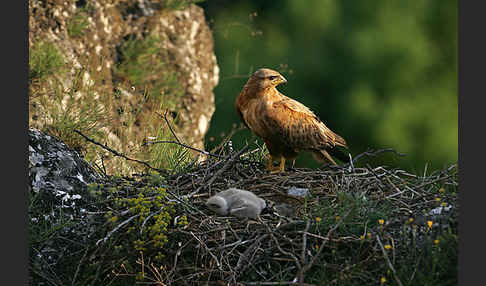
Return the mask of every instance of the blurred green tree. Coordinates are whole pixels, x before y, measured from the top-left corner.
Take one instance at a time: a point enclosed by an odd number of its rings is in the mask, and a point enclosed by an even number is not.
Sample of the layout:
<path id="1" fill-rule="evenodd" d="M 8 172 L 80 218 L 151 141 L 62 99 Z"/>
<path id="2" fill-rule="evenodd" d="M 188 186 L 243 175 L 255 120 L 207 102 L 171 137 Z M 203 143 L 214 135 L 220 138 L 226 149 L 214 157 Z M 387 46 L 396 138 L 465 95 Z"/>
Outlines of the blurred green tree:
<path id="1" fill-rule="evenodd" d="M 198 4 L 204 7 L 215 35 L 215 50 L 220 68 L 220 82 L 215 91 L 216 110 L 207 137 L 207 148 L 211 149 L 220 142 L 222 133 L 227 134 L 235 124 L 241 124 L 234 110 L 234 101 L 251 73 L 262 66 L 279 70 L 288 80 L 287 86 L 278 87 L 282 93 L 303 103 L 316 113 L 326 124 L 348 141 L 352 154 L 356 155 L 368 149 L 392 148 L 408 156 L 399 159 L 393 156 L 384 156 L 373 159 L 373 163 L 392 165 L 416 172 L 421 172 L 427 163 L 429 171 L 458 161 L 457 54 L 457 0 L 399 1 L 376 0 L 372 1 L 333 1 L 329 0 L 283 1 L 245 1 L 211 0 Z M 247 142 L 256 140 L 249 131 L 243 130 L 233 135 L 233 144 L 238 148 Z M 296 165 L 302 167 L 315 167 L 319 165 L 308 156 L 304 155 L 297 160 Z"/>

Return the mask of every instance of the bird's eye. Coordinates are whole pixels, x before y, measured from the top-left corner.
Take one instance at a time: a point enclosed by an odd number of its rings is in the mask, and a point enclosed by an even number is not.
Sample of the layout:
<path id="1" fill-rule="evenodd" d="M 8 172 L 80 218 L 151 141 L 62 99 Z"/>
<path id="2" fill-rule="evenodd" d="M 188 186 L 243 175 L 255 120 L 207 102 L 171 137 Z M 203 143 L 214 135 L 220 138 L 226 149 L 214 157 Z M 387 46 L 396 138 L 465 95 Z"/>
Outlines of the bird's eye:
<path id="1" fill-rule="evenodd" d="M 277 76 L 270 76 L 269 79 L 273 81 L 274 80 L 279 77 Z"/>

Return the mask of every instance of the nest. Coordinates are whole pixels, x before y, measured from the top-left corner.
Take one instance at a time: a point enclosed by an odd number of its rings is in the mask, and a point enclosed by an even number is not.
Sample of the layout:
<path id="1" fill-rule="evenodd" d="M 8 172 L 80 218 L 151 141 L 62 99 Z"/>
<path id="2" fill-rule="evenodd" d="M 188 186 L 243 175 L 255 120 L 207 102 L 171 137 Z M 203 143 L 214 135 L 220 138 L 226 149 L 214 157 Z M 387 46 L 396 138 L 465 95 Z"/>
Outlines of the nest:
<path id="1" fill-rule="evenodd" d="M 160 285 L 302 285 L 320 284 L 323 280 L 328 284 L 341 285 L 345 282 L 354 284 L 375 285 L 387 277 L 402 286 L 403 273 L 408 273 L 407 282 L 414 281 L 424 262 L 424 249 L 428 247 L 446 232 L 457 234 L 457 165 L 452 165 L 445 169 L 426 176 L 417 176 L 400 169 L 383 166 L 373 167 L 367 164 L 363 167 L 356 167 L 359 160 L 390 150 L 368 151 L 356 157 L 353 162 L 342 167 L 327 166 L 317 169 L 292 168 L 281 174 L 268 174 L 261 162 L 253 158 L 255 151 L 247 153 L 247 147 L 237 152 L 232 150 L 224 155 L 213 155 L 200 164 L 189 166 L 182 172 L 165 177 L 165 184 L 170 200 L 175 201 L 177 210 L 172 226 L 168 232 L 168 243 L 163 248 L 165 255 L 163 264 L 152 263 L 149 255 L 145 253 L 137 260 L 146 283 Z M 258 220 L 245 219 L 229 216 L 220 216 L 210 211 L 204 204 L 209 196 L 232 187 L 252 191 L 268 203 Z M 309 196 L 295 196 L 288 193 L 292 187 L 308 191 Z M 149 178 L 145 175 L 139 175 L 136 185 L 148 184 Z M 176 227 L 177 221 L 182 215 L 187 217 L 187 225 Z M 402 263 L 410 264 L 410 270 L 397 268 Z M 125 224 L 130 216 L 126 215 L 119 225 Z M 442 272 L 456 272 L 454 268 Z M 435 273 L 441 277 L 449 274 Z"/>

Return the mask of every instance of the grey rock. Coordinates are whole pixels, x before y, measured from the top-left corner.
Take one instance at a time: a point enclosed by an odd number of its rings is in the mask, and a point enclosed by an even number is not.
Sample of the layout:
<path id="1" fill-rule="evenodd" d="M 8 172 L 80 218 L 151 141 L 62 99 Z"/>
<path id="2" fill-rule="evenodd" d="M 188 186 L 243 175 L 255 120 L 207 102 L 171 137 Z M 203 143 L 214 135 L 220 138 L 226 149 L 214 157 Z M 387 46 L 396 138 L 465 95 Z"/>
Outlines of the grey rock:
<path id="1" fill-rule="evenodd" d="M 293 186 L 286 192 L 290 195 L 300 197 L 305 197 L 309 195 L 310 193 L 308 188 L 298 188 L 294 186 Z"/>

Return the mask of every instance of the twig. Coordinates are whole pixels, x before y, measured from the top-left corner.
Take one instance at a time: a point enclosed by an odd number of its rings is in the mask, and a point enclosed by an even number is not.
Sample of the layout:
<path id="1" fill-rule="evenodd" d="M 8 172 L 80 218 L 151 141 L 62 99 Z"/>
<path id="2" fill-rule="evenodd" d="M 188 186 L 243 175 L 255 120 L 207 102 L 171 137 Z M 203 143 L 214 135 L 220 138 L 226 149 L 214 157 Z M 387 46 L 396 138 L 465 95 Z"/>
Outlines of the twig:
<path id="1" fill-rule="evenodd" d="M 181 141 L 176 134 L 167 118 L 168 109 L 167 108 L 163 116 L 161 114 L 156 112 L 159 116 L 163 117 L 170 131 L 176 140 L 176 141 L 167 140 L 155 141 L 148 141 L 141 145 L 143 146 L 151 144 L 163 143 L 167 143 L 176 144 L 185 148 L 201 153 L 201 154 L 217 158 L 221 158 L 224 156 L 217 155 L 210 152 L 193 147 L 183 143 Z"/>
<path id="2" fill-rule="evenodd" d="M 440 177 L 434 180 L 427 182 L 424 183 L 420 185 L 415 187 L 415 189 L 419 189 L 424 187 L 428 185 L 436 183 L 449 178 L 453 176 L 454 175 L 448 175 L 444 177 Z"/>
<path id="3" fill-rule="evenodd" d="M 235 133 L 246 128 L 247 127 L 242 126 L 240 126 L 236 128 L 232 128 L 229 134 L 224 138 L 220 144 L 212 149 L 211 152 L 214 153 L 218 150 L 222 148 L 232 137 Z"/>
<path id="4" fill-rule="evenodd" d="M 73 130 L 88 141 L 103 148 L 104 149 L 112 153 L 117 156 L 124 158 L 124 159 L 142 164 L 150 169 L 154 170 L 160 173 L 166 174 L 167 172 L 163 170 L 153 167 L 149 164 L 147 162 L 131 158 L 111 148 L 104 144 L 98 142 L 88 137 L 82 133 L 78 130 Z"/>
<path id="5" fill-rule="evenodd" d="M 189 233 L 200 243 L 214 260 L 216 263 L 217 267 L 221 270 L 222 270 L 221 265 L 221 263 L 217 258 L 209 249 L 207 245 L 198 237 L 191 231 Z"/>
<path id="6" fill-rule="evenodd" d="M 166 109 L 164 114 L 163 116 L 157 112 L 155 113 L 157 114 L 162 117 L 163 117 L 166 123 L 172 134 L 177 141 L 177 142 L 181 143 L 181 142 L 172 128 L 167 118 L 167 114 L 169 110 L 167 109 Z"/>
<path id="7" fill-rule="evenodd" d="M 302 264 L 305 265 L 306 263 L 306 255 L 305 255 L 307 244 L 307 235 L 310 225 L 310 220 L 308 219 L 306 223 L 306 226 L 304 231 L 302 235 L 302 239 L 303 241 L 302 245 L 301 260 Z"/>
<path id="8" fill-rule="evenodd" d="M 260 247 L 262 240 L 268 237 L 268 234 L 263 234 L 265 235 L 262 235 L 252 244 L 239 256 L 238 261 L 235 268 L 233 272 L 232 278 L 236 279 L 238 274 L 240 274 L 248 267 L 250 260 L 249 258 L 252 253 L 253 252 Z"/>
<path id="9" fill-rule="evenodd" d="M 384 191 L 380 184 L 382 183 L 381 179 L 379 177 L 373 170 L 370 166 L 369 164 L 366 164 L 367 169 L 373 174 L 378 181 L 378 184 L 376 184 L 381 191 L 384 192 Z"/>
<path id="10" fill-rule="evenodd" d="M 379 245 L 386 260 L 388 266 L 392 272 L 395 280 L 399 286 L 401 286 L 403 285 L 399 278 L 398 277 L 394 268 L 385 250 L 378 234 L 376 235 L 376 239 Z"/>
<path id="11" fill-rule="evenodd" d="M 303 274 L 309 270 L 314 264 L 317 259 L 322 252 L 324 247 L 327 242 L 331 240 L 331 236 L 334 231 L 341 225 L 346 217 L 350 214 L 353 209 L 355 205 L 353 205 L 353 207 L 347 211 L 347 213 L 340 219 L 336 225 L 329 230 L 327 236 L 328 240 L 323 240 L 323 241 L 320 246 L 318 252 L 312 257 L 311 261 L 302 268 L 302 273 L 301 275 L 303 278 Z"/>
<path id="12" fill-rule="evenodd" d="M 223 173 L 229 168 L 240 155 L 248 149 L 249 145 L 248 144 L 245 146 L 239 151 L 231 156 L 225 163 L 222 168 L 217 171 L 205 185 L 202 185 L 195 190 L 195 191 L 191 193 L 186 197 L 191 197 L 195 194 L 199 192 L 202 188 L 206 187 L 210 187 L 213 182 Z"/>
<path id="13" fill-rule="evenodd" d="M 286 251 L 281 248 L 280 244 L 276 238 L 275 239 L 274 233 L 268 226 L 267 224 L 264 224 L 268 231 L 278 250 L 283 254 L 292 258 L 297 267 L 298 271 L 299 274 L 301 272 L 302 266 L 298 259 L 293 253 L 289 252 Z M 302 282 L 304 281 L 300 281 L 298 282 Z M 299 277 L 299 276 L 300 275 L 296 276 Z"/>
<path id="14" fill-rule="evenodd" d="M 158 141 L 146 141 L 146 142 L 142 144 L 142 146 L 146 146 L 146 145 L 162 143 L 176 144 L 185 148 L 190 149 L 194 151 L 198 152 L 204 155 L 206 155 L 217 158 L 222 158 L 226 157 L 224 156 L 213 154 L 207 151 L 199 149 L 177 141 L 167 140 L 162 140 Z"/>
<path id="15" fill-rule="evenodd" d="M 381 153 L 388 152 L 392 152 L 399 156 L 406 156 L 406 154 L 400 153 L 395 150 L 391 148 L 386 148 L 384 149 L 379 149 L 375 151 L 371 150 L 373 149 L 368 149 L 368 150 L 358 155 L 353 159 L 353 163 L 357 162 L 361 157 L 366 156 L 376 156 Z"/>
<path id="16" fill-rule="evenodd" d="M 235 159 L 238 159 L 240 155 L 246 151 L 249 147 L 248 143 L 246 146 L 245 146 L 239 151 L 231 156 L 226 162 L 221 169 L 216 172 L 213 176 L 207 183 L 208 186 L 210 186 L 218 176 L 225 172 L 230 166 L 234 163 Z"/>
<path id="17" fill-rule="evenodd" d="M 205 216 L 205 214 L 200 210 L 189 204 L 184 200 L 184 195 L 182 198 L 178 196 L 172 192 L 168 190 L 165 191 L 172 196 L 177 202 L 191 209 L 200 214 Z"/>
<path id="18" fill-rule="evenodd" d="M 415 275 L 418 268 L 418 266 L 422 257 L 423 256 L 419 256 L 417 260 L 417 263 L 415 265 L 414 270 L 409 280 L 409 282 L 413 282 L 411 281 L 413 280 Z"/>
<path id="19" fill-rule="evenodd" d="M 301 283 L 297 283 L 293 281 L 289 281 L 285 282 L 241 282 L 245 285 L 291 285 L 308 286 L 314 286 L 317 284 Z"/>
<path id="20" fill-rule="evenodd" d="M 72 281 L 71 285 L 75 285 L 75 282 L 79 273 L 82 263 L 83 264 L 88 252 L 89 248 L 90 247 L 86 247 L 85 251 L 79 262 L 74 275 Z"/>
<path id="21" fill-rule="evenodd" d="M 117 231 L 122 227 L 127 224 L 131 221 L 141 215 L 138 214 L 131 217 L 120 224 L 115 228 L 111 231 L 110 231 L 106 237 L 102 239 L 100 239 L 96 242 L 96 246 L 98 246 L 100 242 L 106 242 L 111 236 L 111 235 Z"/>
<path id="22" fill-rule="evenodd" d="M 153 213 L 152 213 L 145 218 L 140 228 L 139 234 L 142 235 L 143 230 L 147 221 L 152 217 L 155 215 L 160 213 L 164 208 L 163 206 L 161 209 Z"/>

